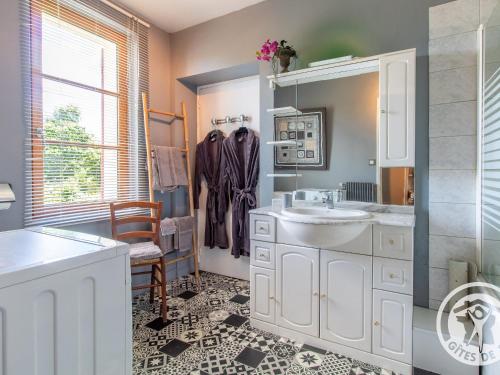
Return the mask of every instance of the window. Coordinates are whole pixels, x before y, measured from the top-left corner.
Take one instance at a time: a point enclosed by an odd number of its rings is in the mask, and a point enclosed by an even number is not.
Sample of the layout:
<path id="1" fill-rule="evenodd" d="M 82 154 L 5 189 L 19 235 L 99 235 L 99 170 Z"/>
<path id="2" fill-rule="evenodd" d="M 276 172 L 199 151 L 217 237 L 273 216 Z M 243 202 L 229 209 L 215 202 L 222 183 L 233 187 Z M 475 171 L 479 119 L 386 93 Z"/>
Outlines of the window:
<path id="1" fill-rule="evenodd" d="M 27 180 L 26 225 L 62 224 L 96 220 L 108 217 L 108 202 L 147 199 L 146 178 L 143 166 L 145 158 L 139 107 L 139 91 L 145 84 L 141 79 L 140 38 L 136 31 L 124 26 L 78 1 L 31 0 L 30 4 L 29 77 L 30 104 L 27 159 L 29 171 Z"/>

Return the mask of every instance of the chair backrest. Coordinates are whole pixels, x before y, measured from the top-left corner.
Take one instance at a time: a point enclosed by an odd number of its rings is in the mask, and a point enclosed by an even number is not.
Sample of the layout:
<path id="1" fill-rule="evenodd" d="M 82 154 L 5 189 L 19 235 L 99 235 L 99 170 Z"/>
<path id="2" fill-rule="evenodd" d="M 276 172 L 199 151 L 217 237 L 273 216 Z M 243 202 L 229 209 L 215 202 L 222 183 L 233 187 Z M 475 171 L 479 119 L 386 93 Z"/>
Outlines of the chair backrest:
<path id="1" fill-rule="evenodd" d="M 162 202 L 132 201 L 133 202 L 117 203 L 110 203 L 111 224 L 113 240 L 125 240 L 137 238 L 150 238 L 155 244 L 159 246 L 159 236 L 162 207 Z M 118 228 L 119 226 L 127 224 L 133 224 L 136 223 L 147 223 L 151 224 L 151 230 L 142 230 L 126 231 L 120 232 Z M 142 209 L 150 209 L 151 215 L 136 215 L 122 216 L 117 211 L 135 209 Z"/>

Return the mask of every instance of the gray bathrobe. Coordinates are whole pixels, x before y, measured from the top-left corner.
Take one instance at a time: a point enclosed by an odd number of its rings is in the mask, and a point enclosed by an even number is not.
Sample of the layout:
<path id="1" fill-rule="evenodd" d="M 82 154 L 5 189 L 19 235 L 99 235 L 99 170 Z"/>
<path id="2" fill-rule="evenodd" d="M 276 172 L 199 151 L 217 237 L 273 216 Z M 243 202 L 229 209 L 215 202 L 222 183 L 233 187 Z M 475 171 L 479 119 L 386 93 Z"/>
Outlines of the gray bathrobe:
<path id="1" fill-rule="evenodd" d="M 228 195 L 220 193 L 221 179 L 221 170 L 222 145 L 225 137 L 221 131 L 214 131 L 215 137 L 211 138 L 212 132 L 208 133 L 204 140 L 196 146 L 196 152 L 195 174 L 194 185 L 194 208 L 199 209 L 199 195 L 201 191 L 201 184 L 204 177 L 206 181 L 208 190 L 207 195 L 205 229 L 205 238 L 204 242 L 205 246 L 212 248 L 216 246 L 226 250 L 229 246 L 225 221 L 225 215 L 227 203 L 220 200 L 228 200 Z"/>
<path id="2" fill-rule="evenodd" d="M 237 258 L 241 255 L 250 256 L 249 223 L 249 216 L 248 211 L 256 207 L 256 198 L 255 194 L 258 181 L 259 167 L 259 140 L 256 134 L 250 129 L 238 135 L 238 130 L 232 132 L 229 137 L 224 140 L 222 150 L 221 171 L 221 194 L 229 193 L 232 205 L 232 254 Z M 224 198 L 220 201 L 228 202 Z"/>

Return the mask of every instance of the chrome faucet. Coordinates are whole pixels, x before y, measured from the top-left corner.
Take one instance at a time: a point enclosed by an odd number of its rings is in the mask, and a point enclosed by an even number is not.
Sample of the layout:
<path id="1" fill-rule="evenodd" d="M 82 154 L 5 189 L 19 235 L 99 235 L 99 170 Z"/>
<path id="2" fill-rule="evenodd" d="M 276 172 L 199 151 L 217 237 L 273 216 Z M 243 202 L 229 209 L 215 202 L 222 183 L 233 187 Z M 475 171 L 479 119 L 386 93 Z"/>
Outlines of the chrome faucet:
<path id="1" fill-rule="evenodd" d="M 322 198 L 322 202 L 326 208 L 331 209 L 335 208 L 334 207 L 334 195 L 332 191 L 322 191 L 321 193 L 323 197 Z"/>

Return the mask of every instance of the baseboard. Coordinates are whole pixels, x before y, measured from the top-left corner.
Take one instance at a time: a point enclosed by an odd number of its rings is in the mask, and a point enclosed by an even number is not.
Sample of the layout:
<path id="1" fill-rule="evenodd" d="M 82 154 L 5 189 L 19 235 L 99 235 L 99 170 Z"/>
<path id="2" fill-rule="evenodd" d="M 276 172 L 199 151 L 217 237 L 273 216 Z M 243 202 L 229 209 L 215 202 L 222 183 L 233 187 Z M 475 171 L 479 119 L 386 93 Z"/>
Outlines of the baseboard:
<path id="1" fill-rule="evenodd" d="M 371 364 L 390 370 L 402 375 L 412 375 L 412 367 L 411 365 L 396 361 L 370 353 L 365 352 L 357 349 L 338 344 L 319 338 L 306 335 L 292 330 L 268 323 L 252 318 L 250 318 L 250 322 L 253 327 L 267 331 L 271 333 L 286 337 L 297 341 L 297 342 L 314 346 L 353 358 Z"/>

